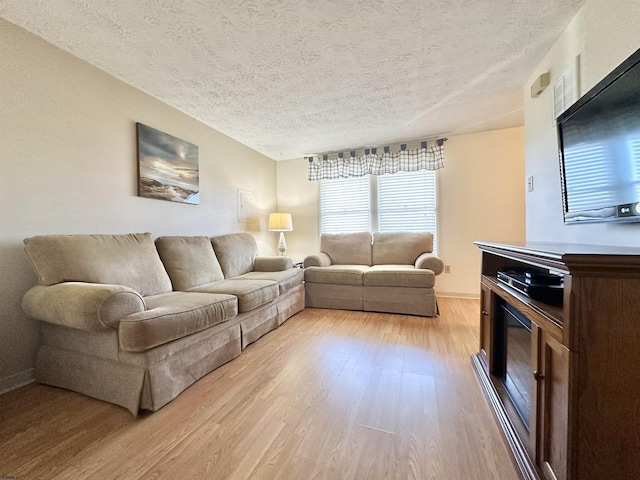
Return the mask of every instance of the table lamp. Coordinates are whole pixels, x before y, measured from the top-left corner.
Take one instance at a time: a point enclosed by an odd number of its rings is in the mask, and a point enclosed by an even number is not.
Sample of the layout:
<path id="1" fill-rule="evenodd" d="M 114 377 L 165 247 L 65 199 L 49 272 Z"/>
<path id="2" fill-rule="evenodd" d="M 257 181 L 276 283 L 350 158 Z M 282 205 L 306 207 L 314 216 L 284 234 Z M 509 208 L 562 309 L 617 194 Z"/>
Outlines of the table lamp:
<path id="1" fill-rule="evenodd" d="M 287 248 L 284 233 L 284 231 L 293 231 L 292 220 L 291 213 L 269 213 L 268 229 L 271 231 L 279 231 L 280 233 L 278 249 L 283 256 Z"/>

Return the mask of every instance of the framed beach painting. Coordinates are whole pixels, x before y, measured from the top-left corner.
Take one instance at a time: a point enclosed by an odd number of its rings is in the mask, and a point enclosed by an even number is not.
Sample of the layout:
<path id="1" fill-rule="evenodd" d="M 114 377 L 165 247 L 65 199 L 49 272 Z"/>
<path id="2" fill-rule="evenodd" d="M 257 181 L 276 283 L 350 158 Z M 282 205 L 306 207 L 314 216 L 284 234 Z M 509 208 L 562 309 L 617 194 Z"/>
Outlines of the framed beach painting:
<path id="1" fill-rule="evenodd" d="M 193 204 L 199 204 L 199 169 L 198 146 L 165 133 L 143 124 L 137 123 L 137 132 L 139 181 L 138 196 L 143 197 Z"/>

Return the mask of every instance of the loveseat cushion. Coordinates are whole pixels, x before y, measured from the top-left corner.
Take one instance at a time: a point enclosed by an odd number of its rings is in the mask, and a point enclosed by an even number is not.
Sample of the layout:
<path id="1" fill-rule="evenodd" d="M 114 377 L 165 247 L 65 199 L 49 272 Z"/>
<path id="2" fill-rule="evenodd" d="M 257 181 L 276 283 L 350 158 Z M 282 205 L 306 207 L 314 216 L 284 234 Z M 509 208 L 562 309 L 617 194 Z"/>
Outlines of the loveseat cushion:
<path id="1" fill-rule="evenodd" d="M 309 267 L 304 270 L 304 274 L 305 282 L 310 283 L 320 283 L 346 285 L 363 285 L 363 274 L 372 267 L 364 265 L 332 265 L 325 267 Z"/>
<path id="2" fill-rule="evenodd" d="M 273 271 L 269 272 L 263 271 L 258 271 L 250 272 L 239 277 L 236 279 L 263 280 L 269 280 L 277 282 L 279 289 L 279 294 L 281 295 L 290 290 L 304 281 L 304 273 L 302 269 L 296 268 L 291 268 L 281 271 Z"/>
<path id="3" fill-rule="evenodd" d="M 433 271 L 425 269 L 417 269 L 410 265 L 374 265 L 369 270 L 364 273 L 364 285 L 369 286 L 417 287 L 433 288 L 435 284 L 435 275 Z"/>
<path id="4" fill-rule="evenodd" d="M 173 289 L 179 291 L 185 291 L 193 287 L 223 279 L 223 272 L 214 252 L 210 239 L 203 236 L 174 236 L 170 237 L 158 237 L 155 242 L 159 254 L 173 285 Z"/>
<path id="5" fill-rule="evenodd" d="M 372 257 L 372 265 L 389 264 L 398 264 L 413 265 L 418 257 L 423 253 L 433 252 L 433 234 L 429 232 L 377 232 L 373 234 Z"/>
<path id="6" fill-rule="evenodd" d="M 141 352 L 203 330 L 228 320 L 236 316 L 238 312 L 238 302 L 235 296 L 229 295 L 183 292 L 172 292 L 144 298 L 148 310 L 124 317 L 119 324 L 118 333 L 120 346 L 124 351 Z"/>
<path id="7" fill-rule="evenodd" d="M 320 246 L 320 250 L 325 253 L 330 257 L 332 264 L 351 265 L 371 265 L 371 245 L 372 237 L 370 232 L 358 232 L 356 233 L 330 234 L 322 234 Z"/>
<path id="8" fill-rule="evenodd" d="M 52 285 L 64 282 L 81 282 L 120 285 L 131 288 L 144 296 L 159 294 L 172 291 L 171 281 L 163 266 L 150 233 L 117 235 L 50 235 L 30 237 L 24 240 L 26 253 L 39 279 L 40 284 Z"/>
<path id="9" fill-rule="evenodd" d="M 257 254 L 257 245 L 253 236 L 247 233 L 236 233 L 215 237 L 210 239 L 217 258 L 220 263 L 225 278 L 232 278 L 253 271 L 255 258 Z"/>
<path id="10" fill-rule="evenodd" d="M 198 286 L 191 289 L 188 291 L 206 293 L 234 295 L 238 300 L 238 311 L 241 313 L 247 312 L 266 304 L 278 297 L 279 291 L 277 282 L 269 280 L 262 280 L 240 279 L 237 277 L 233 279 L 223 280 Z"/>

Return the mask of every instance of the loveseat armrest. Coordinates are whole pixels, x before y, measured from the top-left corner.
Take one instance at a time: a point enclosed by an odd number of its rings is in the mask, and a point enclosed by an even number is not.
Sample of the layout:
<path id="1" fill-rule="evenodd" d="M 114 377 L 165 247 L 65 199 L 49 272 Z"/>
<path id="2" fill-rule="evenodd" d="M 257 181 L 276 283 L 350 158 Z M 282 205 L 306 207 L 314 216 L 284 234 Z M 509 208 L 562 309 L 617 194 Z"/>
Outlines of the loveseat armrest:
<path id="1" fill-rule="evenodd" d="M 293 267 L 293 262 L 290 257 L 282 256 L 256 256 L 254 264 L 254 271 L 263 272 L 283 271 L 289 269 Z"/>
<path id="2" fill-rule="evenodd" d="M 111 328 L 117 329 L 119 321 L 125 316 L 145 310 L 145 302 L 139 293 L 128 287 L 117 285 L 76 282 L 65 282 L 49 286 L 39 285 L 31 288 L 24 296 L 22 302 L 23 311 L 30 317 L 38 320 L 83 330 L 105 330 Z"/>
<path id="3" fill-rule="evenodd" d="M 323 267 L 330 266 L 332 263 L 331 258 L 326 253 L 322 252 L 321 253 L 307 256 L 304 260 L 304 267 L 310 267 L 314 266 Z"/>
<path id="4" fill-rule="evenodd" d="M 444 263 L 439 257 L 432 253 L 422 253 L 417 259 L 414 265 L 416 269 L 428 269 L 433 271 L 435 275 L 441 274 L 444 270 Z"/>

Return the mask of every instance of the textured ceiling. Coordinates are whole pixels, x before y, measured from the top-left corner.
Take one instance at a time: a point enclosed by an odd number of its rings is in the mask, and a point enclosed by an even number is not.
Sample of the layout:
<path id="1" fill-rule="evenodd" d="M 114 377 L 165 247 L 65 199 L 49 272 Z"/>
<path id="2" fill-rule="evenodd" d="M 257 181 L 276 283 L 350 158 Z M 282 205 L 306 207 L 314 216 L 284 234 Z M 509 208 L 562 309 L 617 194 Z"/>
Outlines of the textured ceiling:
<path id="1" fill-rule="evenodd" d="M 386 144 L 523 125 L 523 84 L 585 0 L 394 0 L 230 0 L 1 0 L 0 16 L 165 102 L 275 160 L 299 158 L 306 154 Z"/>

